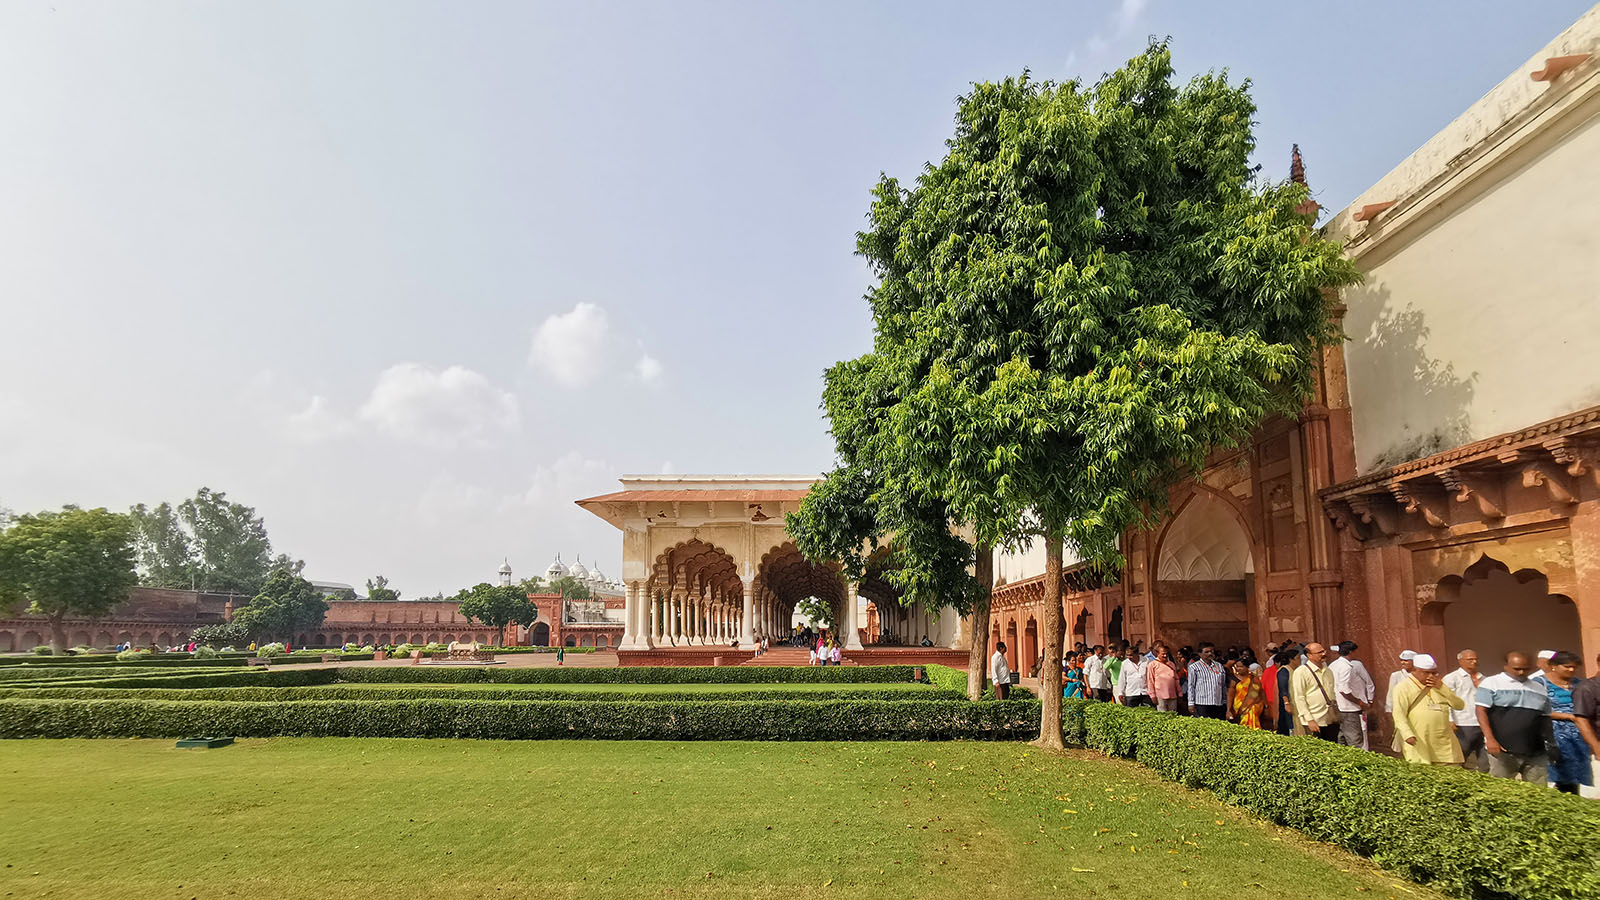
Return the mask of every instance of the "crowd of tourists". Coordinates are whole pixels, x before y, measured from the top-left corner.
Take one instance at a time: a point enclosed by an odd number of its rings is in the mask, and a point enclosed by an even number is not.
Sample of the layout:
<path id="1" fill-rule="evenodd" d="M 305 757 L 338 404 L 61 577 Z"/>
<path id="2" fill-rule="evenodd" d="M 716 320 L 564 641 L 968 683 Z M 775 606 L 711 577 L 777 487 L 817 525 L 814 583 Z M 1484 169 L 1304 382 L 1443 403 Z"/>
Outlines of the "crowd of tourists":
<path id="1" fill-rule="evenodd" d="M 1600 676 L 1580 678 L 1580 657 L 1572 651 L 1542 650 L 1533 656 L 1517 650 L 1506 654 L 1499 673 L 1483 674 L 1475 650 L 1458 652 L 1456 669 L 1441 676 L 1439 662 L 1428 654 L 1404 650 L 1379 708 L 1376 682 L 1360 658 L 1356 642 L 1268 645 L 1260 656 L 1250 647 L 1230 647 L 1221 652 L 1211 643 L 1174 648 L 1159 640 L 1147 649 L 1140 642 L 1090 646 L 1080 642 L 1063 658 L 1063 696 L 1221 720 L 1285 735 L 1307 735 L 1369 750 L 1379 714 L 1388 718 L 1391 750 L 1412 763 L 1455 765 L 1577 793 L 1580 786 L 1592 786 L 1600 757 Z M 1003 700 L 1013 680 L 1001 642 L 989 664 L 997 695 Z"/>

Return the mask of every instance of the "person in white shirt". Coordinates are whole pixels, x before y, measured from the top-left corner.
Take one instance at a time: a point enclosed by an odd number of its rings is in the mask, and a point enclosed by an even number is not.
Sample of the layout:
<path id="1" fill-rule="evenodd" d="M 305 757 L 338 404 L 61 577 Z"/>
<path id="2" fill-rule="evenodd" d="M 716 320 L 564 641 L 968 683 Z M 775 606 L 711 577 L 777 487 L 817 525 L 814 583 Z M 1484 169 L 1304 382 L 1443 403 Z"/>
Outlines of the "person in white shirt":
<path id="1" fill-rule="evenodd" d="M 1375 686 L 1363 664 L 1352 658 L 1359 645 L 1347 640 L 1336 645 L 1339 656 L 1328 665 L 1335 679 L 1336 703 L 1340 716 L 1339 744 L 1366 749 L 1367 741 L 1366 716 L 1375 696 Z"/>
<path id="2" fill-rule="evenodd" d="M 1145 679 L 1145 668 L 1148 664 L 1136 649 L 1130 647 L 1119 671 L 1115 691 L 1118 701 L 1127 706 L 1151 706 Z"/>
<path id="3" fill-rule="evenodd" d="M 1464 758 L 1463 767 L 1481 772 L 1488 772 L 1489 762 L 1482 729 L 1477 720 L 1475 702 L 1477 688 L 1484 676 L 1478 670 L 1479 658 L 1474 650 L 1468 649 L 1457 653 L 1458 668 L 1444 677 L 1443 684 L 1460 698 L 1474 698 L 1463 709 L 1451 711 L 1451 716 Z"/>
<path id="4" fill-rule="evenodd" d="M 1083 682 L 1090 692 L 1090 697 L 1108 704 L 1112 693 L 1109 674 L 1106 670 L 1106 646 L 1097 643 L 1089 658 L 1083 664 Z"/>
<path id="5" fill-rule="evenodd" d="M 991 673 L 996 699 L 1003 700 L 1008 698 L 1011 675 L 1005 655 L 1006 646 L 1004 642 L 997 642 L 996 649 L 990 661 Z"/>
<path id="6" fill-rule="evenodd" d="M 1405 678 L 1409 676 L 1414 668 L 1412 662 L 1417 655 L 1415 651 L 1407 649 L 1400 654 L 1400 669 L 1392 674 L 1387 689 L 1384 708 L 1386 713 L 1393 713 L 1392 697 L 1395 690 Z"/>

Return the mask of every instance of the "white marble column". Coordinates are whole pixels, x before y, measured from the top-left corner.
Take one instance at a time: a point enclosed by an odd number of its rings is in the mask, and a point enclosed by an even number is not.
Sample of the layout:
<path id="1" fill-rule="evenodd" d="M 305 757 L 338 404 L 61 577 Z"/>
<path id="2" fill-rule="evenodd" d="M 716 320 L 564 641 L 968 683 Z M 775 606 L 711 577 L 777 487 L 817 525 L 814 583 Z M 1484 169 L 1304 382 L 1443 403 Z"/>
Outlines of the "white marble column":
<path id="1" fill-rule="evenodd" d="M 859 650 L 863 649 L 860 639 L 858 607 L 859 585 L 855 582 L 847 582 L 846 587 L 845 608 L 844 613 L 845 633 L 842 647 L 846 650 Z"/>
<path id="2" fill-rule="evenodd" d="M 743 584 L 742 611 L 740 622 L 740 642 L 742 647 L 750 647 L 754 642 L 753 632 L 754 582 L 753 578 L 742 579 Z"/>
<path id="3" fill-rule="evenodd" d="M 639 638 L 639 628 L 641 600 L 638 582 L 625 583 L 625 592 L 624 631 L 619 649 L 635 649 Z"/>

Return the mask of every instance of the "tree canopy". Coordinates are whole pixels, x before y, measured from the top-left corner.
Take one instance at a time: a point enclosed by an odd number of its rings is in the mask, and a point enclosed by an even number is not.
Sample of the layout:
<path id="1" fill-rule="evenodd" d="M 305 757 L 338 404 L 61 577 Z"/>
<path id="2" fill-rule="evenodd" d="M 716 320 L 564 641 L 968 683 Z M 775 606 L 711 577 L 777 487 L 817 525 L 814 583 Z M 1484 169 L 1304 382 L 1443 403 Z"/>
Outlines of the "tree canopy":
<path id="1" fill-rule="evenodd" d="M 322 594 L 306 580 L 286 570 L 279 569 L 272 572 L 261 590 L 244 609 L 235 614 L 233 622 L 241 626 L 255 639 L 272 638 L 291 642 L 297 632 L 314 629 L 321 625 L 330 606 Z"/>
<path id="2" fill-rule="evenodd" d="M 518 586 L 503 586 L 481 583 L 470 589 L 464 589 L 456 595 L 460 611 L 464 616 L 492 627 L 502 634 L 508 625 L 518 624 L 528 628 L 538 619 L 539 609 Z"/>
<path id="3" fill-rule="evenodd" d="M 386 602 L 398 601 L 401 597 L 401 593 L 388 587 L 388 579 L 382 575 L 377 575 L 366 581 L 367 595 L 367 600 L 371 601 Z"/>
<path id="4" fill-rule="evenodd" d="M 1207 73 L 1177 87 L 1167 44 L 1159 42 L 1091 87 L 1019 77 L 977 85 L 961 99 L 946 155 L 907 188 L 889 176 L 880 180 L 858 248 L 879 280 L 866 294 L 875 324 L 872 354 L 830 370 L 828 384 L 851 394 L 840 404 L 824 396 L 836 438 L 865 442 L 866 452 L 842 460 L 850 477 L 822 487 L 820 503 L 856 504 L 854 515 L 885 524 L 872 502 L 885 485 L 944 507 L 950 518 L 971 528 L 978 544 L 1017 547 L 1041 538 L 1046 548 L 1045 660 L 1061 656 L 1060 582 L 1063 543 L 1094 567 L 1118 569 L 1122 534 L 1160 519 L 1174 484 L 1198 473 L 1210 451 L 1240 444 L 1268 415 L 1296 413 L 1311 384 L 1315 353 L 1337 336 L 1324 293 L 1357 277 L 1338 246 L 1315 233 L 1303 184 L 1260 180 L 1250 162 L 1254 141 L 1249 81 L 1231 84 L 1227 73 Z M 1043 744 L 1060 745 L 1059 669 L 1045 665 Z"/>
<path id="5" fill-rule="evenodd" d="M 592 596 L 590 589 L 580 581 L 570 576 L 562 576 L 544 584 L 542 588 L 542 593 L 560 593 L 565 600 L 590 600 Z"/>
<path id="6" fill-rule="evenodd" d="M 68 646 L 63 621 L 67 616 L 93 618 L 104 616 L 127 599 L 129 590 L 137 584 L 132 543 L 133 527 L 128 516 L 99 508 L 87 510 L 69 506 L 60 510 L 12 517 L 0 533 L 0 610 L 26 604 L 26 613 L 45 616 L 49 622 L 53 652 L 62 655 Z"/>
<path id="7" fill-rule="evenodd" d="M 281 569 L 299 576 L 305 563 L 281 553 L 274 556 L 263 519 L 252 508 L 229 500 L 226 493 L 203 487 L 194 496 L 175 505 L 164 502 L 152 508 L 139 503 L 130 512 L 135 528 L 135 546 L 141 583 L 151 586 L 253 594 L 260 590 L 272 572 Z"/>

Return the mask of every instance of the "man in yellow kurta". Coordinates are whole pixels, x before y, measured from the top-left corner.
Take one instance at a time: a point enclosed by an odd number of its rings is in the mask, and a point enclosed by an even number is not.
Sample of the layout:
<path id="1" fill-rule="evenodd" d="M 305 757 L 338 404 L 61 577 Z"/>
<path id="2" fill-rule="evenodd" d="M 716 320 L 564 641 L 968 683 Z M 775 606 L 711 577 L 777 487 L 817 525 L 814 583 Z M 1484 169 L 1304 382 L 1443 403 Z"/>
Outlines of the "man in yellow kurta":
<path id="1" fill-rule="evenodd" d="M 1397 745 L 1408 762 L 1423 764 L 1444 764 L 1459 765 L 1463 759 L 1460 745 L 1454 736 L 1450 711 L 1464 709 L 1465 701 L 1444 685 L 1438 675 L 1436 662 L 1429 654 L 1419 654 L 1413 661 L 1413 670 L 1396 688 L 1393 695 L 1393 716 Z"/>

